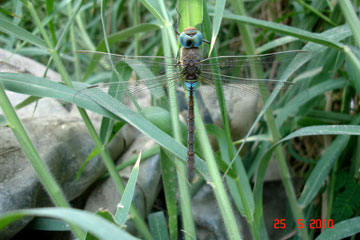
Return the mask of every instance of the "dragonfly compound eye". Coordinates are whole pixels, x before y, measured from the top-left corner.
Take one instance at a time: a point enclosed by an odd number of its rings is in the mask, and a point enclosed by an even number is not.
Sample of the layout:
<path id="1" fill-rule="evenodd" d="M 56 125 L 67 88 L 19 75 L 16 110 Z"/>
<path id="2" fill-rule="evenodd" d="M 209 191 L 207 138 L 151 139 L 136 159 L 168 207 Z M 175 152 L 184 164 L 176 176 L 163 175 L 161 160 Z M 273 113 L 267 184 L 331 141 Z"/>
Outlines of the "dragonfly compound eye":
<path id="1" fill-rule="evenodd" d="M 183 32 L 184 33 L 181 33 L 179 38 L 180 42 L 181 45 L 186 48 L 191 48 L 193 46 L 193 42 L 192 37 L 188 35 Z"/>
<path id="2" fill-rule="evenodd" d="M 194 48 L 195 47 L 199 47 L 201 44 L 203 40 L 203 36 L 201 32 L 199 31 L 197 31 L 195 35 L 192 38 Z"/>
<path id="3" fill-rule="evenodd" d="M 201 44 L 203 40 L 203 36 L 201 32 L 197 31 L 196 30 L 195 34 L 191 35 L 188 34 L 183 32 L 182 34 L 181 32 L 179 39 L 182 46 L 186 48 L 197 47 L 199 47 Z"/>

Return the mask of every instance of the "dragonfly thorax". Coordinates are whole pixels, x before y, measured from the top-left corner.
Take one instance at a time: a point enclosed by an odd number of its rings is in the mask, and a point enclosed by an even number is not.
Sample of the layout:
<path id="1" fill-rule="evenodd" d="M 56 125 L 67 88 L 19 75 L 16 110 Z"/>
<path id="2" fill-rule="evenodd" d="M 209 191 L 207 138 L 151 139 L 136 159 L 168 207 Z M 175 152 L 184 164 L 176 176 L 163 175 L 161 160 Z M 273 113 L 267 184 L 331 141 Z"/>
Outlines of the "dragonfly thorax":
<path id="1" fill-rule="evenodd" d="M 197 79 L 199 74 L 201 73 L 199 63 L 200 65 L 201 57 L 201 53 L 200 48 L 193 47 L 191 48 L 183 48 L 181 49 L 180 60 L 180 64 L 182 68 L 182 74 L 186 80 L 195 80 Z"/>

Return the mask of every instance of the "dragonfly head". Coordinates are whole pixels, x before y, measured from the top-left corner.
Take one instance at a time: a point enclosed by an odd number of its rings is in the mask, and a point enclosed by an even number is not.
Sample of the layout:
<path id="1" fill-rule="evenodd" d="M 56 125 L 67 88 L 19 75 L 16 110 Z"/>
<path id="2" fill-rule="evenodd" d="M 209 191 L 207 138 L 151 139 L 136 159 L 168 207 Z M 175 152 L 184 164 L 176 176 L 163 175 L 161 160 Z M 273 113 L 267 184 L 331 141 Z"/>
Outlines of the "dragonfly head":
<path id="1" fill-rule="evenodd" d="M 195 47 L 199 47 L 201 44 L 203 40 L 203 36 L 202 33 L 195 28 L 193 27 L 188 27 L 183 30 L 185 31 L 181 33 L 179 37 L 180 43 L 183 47 L 188 48 Z"/>

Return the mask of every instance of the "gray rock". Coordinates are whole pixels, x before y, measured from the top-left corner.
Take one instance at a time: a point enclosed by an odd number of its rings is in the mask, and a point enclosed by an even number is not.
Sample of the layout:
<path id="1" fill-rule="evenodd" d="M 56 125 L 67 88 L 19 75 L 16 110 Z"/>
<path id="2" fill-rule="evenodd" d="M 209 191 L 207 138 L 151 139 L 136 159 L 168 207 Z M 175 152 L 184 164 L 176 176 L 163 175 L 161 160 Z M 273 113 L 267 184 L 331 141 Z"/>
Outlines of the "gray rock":
<path id="1" fill-rule="evenodd" d="M 57 82 L 61 82 L 61 78 L 58 73 L 50 69 L 45 69 L 47 67 L 31 59 L 5 50 L 0 48 L 0 62 L 1 60 L 0 68 L 0 72 L 1 72 L 24 73 L 39 77 L 43 77 L 45 71 L 47 71 L 46 78 L 53 81 Z"/>
<path id="2" fill-rule="evenodd" d="M 100 157 L 98 155 L 89 162 L 80 178 L 76 182 L 74 179 L 76 173 L 83 162 L 94 148 L 93 142 L 81 120 L 76 118 L 59 118 L 58 116 L 53 118 L 49 117 L 45 118 L 23 119 L 24 126 L 36 147 L 41 159 L 45 162 L 69 201 L 79 196 L 100 176 L 105 172 L 105 167 Z M 1 143 L 0 148 L 0 214 L 13 210 L 24 208 L 42 207 L 52 205 L 37 176 L 28 160 L 23 153 L 12 132 L 9 128 L 0 128 Z M 125 127 L 112 143 L 109 149 L 113 157 L 119 156 L 127 146 L 133 140 L 135 135 L 133 130 Z M 27 218 L 12 225 L 0 233 L 0 238 L 8 238 L 12 236 L 23 227 L 32 218 Z"/>

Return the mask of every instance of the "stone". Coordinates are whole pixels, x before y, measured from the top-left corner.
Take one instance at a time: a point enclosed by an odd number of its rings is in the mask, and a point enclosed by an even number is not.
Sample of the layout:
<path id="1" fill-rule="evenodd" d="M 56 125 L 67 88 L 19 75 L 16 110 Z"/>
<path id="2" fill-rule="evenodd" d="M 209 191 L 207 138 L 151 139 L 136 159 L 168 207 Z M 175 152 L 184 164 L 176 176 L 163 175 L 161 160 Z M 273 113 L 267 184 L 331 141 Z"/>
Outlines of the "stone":
<path id="1" fill-rule="evenodd" d="M 105 172 L 105 167 L 100 157 L 97 156 L 90 160 L 80 178 L 76 181 L 74 180 L 76 173 L 84 161 L 93 149 L 94 145 L 90 136 L 82 121 L 77 118 L 62 118 L 54 117 L 27 119 L 23 119 L 23 123 L 28 133 L 37 149 L 41 159 L 45 162 L 65 195 L 68 201 L 72 200 L 79 196 L 100 176 Z M 10 128 L 0 128 L 1 143 L 0 152 L 0 214 L 13 210 L 25 208 L 43 207 L 52 205 L 51 201 L 42 186 L 37 176 L 30 163 L 24 154 Z M 119 156 L 128 146 L 135 137 L 135 130 L 125 127 L 109 146 L 109 151 L 113 157 Z M 23 227 L 32 218 L 26 218 L 24 221 L 18 222 L 0 233 L 0 238 L 6 238 L 10 237 Z"/>

